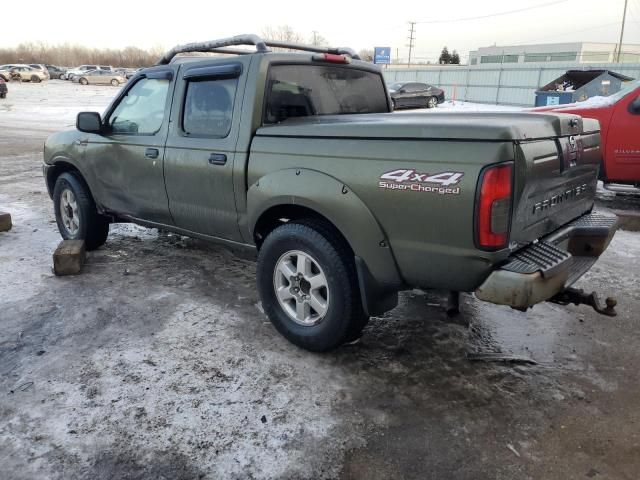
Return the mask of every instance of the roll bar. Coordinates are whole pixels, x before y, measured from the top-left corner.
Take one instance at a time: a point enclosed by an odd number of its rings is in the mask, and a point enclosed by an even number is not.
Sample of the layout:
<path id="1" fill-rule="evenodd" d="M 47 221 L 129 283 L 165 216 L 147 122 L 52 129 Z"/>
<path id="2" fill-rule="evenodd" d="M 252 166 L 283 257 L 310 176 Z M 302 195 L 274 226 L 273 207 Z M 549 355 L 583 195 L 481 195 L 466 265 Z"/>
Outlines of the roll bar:
<path id="1" fill-rule="evenodd" d="M 226 38 L 202 42 L 195 42 L 177 46 L 167 52 L 163 57 L 159 59 L 156 65 L 164 65 L 169 64 L 176 55 L 184 53 L 199 52 L 233 54 L 267 53 L 271 51 L 269 47 L 280 48 L 317 53 L 325 53 L 341 55 L 347 55 L 356 60 L 360 60 L 359 56 L 352 48 L 335 48 L 311 46 L 285 42 L 265 40 L 254 34 L 245 34 Z M 246 46 L 251 44 L 256 48 L 255 52 L 237 50 L 226 48 L 232 46 Z"/>

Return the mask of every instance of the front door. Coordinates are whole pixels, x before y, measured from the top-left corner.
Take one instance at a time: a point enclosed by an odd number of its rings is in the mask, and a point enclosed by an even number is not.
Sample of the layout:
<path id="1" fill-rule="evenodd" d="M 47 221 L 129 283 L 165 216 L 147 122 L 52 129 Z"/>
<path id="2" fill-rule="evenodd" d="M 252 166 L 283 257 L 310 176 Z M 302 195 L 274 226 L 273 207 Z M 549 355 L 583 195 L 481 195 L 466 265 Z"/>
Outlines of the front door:
<path id="1" fill-rule="evenodd" d="M 606 141 L 606 156 L 613 161 L 606 164 L 606 176 L 614 181 L 640 182 L 640 88 L 637 91 L 626 96 L 616 104 L 610 123 Z"/>
<path id="2" fill-rule="evenodd" d="M 173 83 L 171 70 L 150 72 L 127 87 L 107 113 L 104 121 L 106 131 L 103 135 L 89 134 L 86 143 L 85 161 L 89 171 L 98 172 L 95 179 L 95 196 L 108 210 L 124 216 L 165 224 L 172 224 L 164 182 L 163 163 L 169 120 L 169 110 Z"/>
<path id="3" fill-rule="evenodd" d="M 172 111 L 172 122 L 166 146 L 165 163 L 165 178 L 170 210 L 176 226 L 192 232 L 235 241 L 242 240 L 239 231 L 233 184 L 234 169 L 243 95 L 243 84 L 250 61 L 249 56 L 224 63 L 214 62 L 209 64 L 183 65 L 179 73 L 184 80 L 176 90 Z"/>

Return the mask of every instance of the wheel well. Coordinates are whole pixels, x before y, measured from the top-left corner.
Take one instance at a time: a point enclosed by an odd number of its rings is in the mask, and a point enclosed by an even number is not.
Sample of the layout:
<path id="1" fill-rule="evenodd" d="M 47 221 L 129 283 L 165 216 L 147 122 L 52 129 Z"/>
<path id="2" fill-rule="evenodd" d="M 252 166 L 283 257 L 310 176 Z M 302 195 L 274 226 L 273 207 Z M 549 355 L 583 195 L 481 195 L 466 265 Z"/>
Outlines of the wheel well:
<path id="1" fill-rule="evenodd" d="M 76 174 L 84 181 L 82 175 L 78 169 L 74 166 L 68 163 L 64 162 L 60 162 L 55 164 L 47 173 L 47 186 L 49 191 L 52 195 L 54 189 L 57 178 L 63 173 L 68 172 L 72 172 Z"/>
<path id="2" fill-rule="evenodd" d="M 279 226 L 291 221 L 306 219 L 320 220 L 328 227 L 332 229 L 344 242 L 344 243 L 353 254 L 351 246 L 347 240 L 337 227 L 327 218 L 313 209 L 298 205 L 278 205 L 265 210 L 256 223 L 253 234 L 255 244 L 259 250 L 264 240 L 269 234 L 272 231 Z"/>

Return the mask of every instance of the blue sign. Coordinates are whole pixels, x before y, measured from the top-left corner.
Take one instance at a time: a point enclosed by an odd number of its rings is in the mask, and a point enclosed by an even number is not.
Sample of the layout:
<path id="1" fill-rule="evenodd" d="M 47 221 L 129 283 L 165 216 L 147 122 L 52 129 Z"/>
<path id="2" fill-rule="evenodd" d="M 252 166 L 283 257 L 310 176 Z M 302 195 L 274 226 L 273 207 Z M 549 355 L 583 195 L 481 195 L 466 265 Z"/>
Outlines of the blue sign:
<path id="1" fill-rule="evenodd" d="M 391 47 L 374 47 L 374 64 L 391 64 Z"/>

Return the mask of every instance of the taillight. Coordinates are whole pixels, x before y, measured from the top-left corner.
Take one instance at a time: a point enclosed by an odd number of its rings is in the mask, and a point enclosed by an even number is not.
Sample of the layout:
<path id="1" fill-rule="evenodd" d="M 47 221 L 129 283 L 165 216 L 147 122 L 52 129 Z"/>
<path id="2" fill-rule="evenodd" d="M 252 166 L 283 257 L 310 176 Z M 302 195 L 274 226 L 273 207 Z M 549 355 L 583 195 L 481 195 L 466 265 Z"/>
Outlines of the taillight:
<path id="1" fill-rule="evenodd" d="M 334 54 L 326 53 L 322 53 L 320 54 L 314 54 L 311 58 L 315 61 L 323 61 L 333 63 L 349 64 L 351 60 L 349 56 L 343 55 Z"/>
<path id="2" fill-rule="evenodd" d="M 513 163 L 495 165 L 485 169 L 481 176 L 478 191 L 476 210 L 476 242 L 478 247 L 488 250 L 497 250 L 508 246 L 511 217 L 511 211 L 513 187 Z"/>

